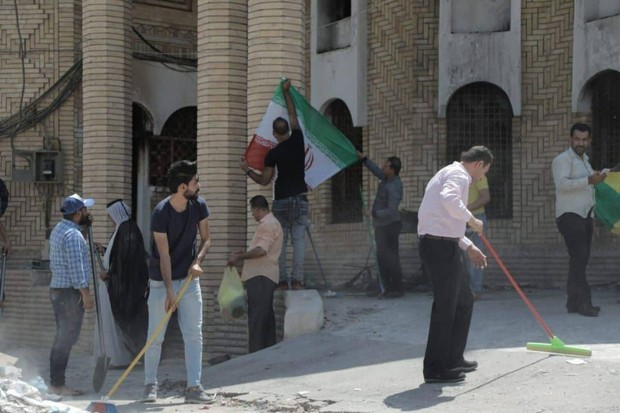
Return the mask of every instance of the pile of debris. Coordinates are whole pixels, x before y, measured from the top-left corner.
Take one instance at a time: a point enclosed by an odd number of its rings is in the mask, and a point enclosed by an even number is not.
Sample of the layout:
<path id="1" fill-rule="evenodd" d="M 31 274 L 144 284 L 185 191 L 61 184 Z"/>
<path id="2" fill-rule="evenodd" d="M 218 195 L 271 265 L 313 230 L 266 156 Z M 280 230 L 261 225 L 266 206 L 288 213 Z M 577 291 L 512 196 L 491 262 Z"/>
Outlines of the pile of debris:
<path id="1" fill-rule="evenodd" d="M 14 366 L 16 359 L 0 353 L 0 413 L 83 413 L 84 411 L 75 408 L 58 402 L 62 397 L 51 394 L 47 394 L 47 387 L 44 381 L 41 377 L 36 377 L 28 382 L 22 380 L 22 370 Z"/>

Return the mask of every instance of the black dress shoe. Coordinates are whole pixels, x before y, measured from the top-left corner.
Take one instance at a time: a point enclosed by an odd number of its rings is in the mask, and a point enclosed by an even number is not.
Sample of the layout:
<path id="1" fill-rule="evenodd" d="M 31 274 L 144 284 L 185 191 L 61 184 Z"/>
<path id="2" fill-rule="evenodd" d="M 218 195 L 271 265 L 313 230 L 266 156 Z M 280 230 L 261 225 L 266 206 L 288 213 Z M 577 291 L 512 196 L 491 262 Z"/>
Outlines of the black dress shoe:
<path id="1" fill-rule="evenodd" d="M 473 361 L 463 360 L 463 361 L 459 363 L 452 368 L 453 371 L 456 371 L 466 373 L 472 372 L 477 369 L 478 365 L 477 361 Z"/>
<path id="2" fill-rule="evenodd" d="M 448 370 L 444 372 L 436 374 L 424 374 L 425 383 L 452 383 L 457 382 L 464 381 L 466 376 L 463 372 L 452 370 Z"/>
<path id="3" fill-rule="evenodd" d="M 567 312 L 570 313 L 581 313 L 580 308 L 579 306 L 568 306 L 567 304 Z M 601 308 L 600 306 L 588 306 L 583 308 L 591 311 L 600 312 Z"/>
<path id="4" fill-rule="evenodd" d="M 590 317 L 596 317 L 599 315 L 599 311 L 594 307 L 591 306 L 587 307 L 583 307 L 579 309 L 578 313 L 583 316 Z"/>

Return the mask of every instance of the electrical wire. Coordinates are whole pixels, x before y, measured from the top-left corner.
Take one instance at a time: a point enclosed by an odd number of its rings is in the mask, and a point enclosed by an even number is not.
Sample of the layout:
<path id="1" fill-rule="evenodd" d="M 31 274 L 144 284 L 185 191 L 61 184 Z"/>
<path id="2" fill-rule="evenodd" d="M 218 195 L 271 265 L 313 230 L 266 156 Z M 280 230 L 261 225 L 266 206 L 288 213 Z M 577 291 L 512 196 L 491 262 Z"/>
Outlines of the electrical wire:
<path id="1" fill-rule="evenodd" d="M 40 96 L 17 112 L 6 119 L 0 122 L 0 141 L 9 137 L 12 139 L 19 133 L 32 127 L 46 118 L 54 111 L 68 98 L 78 85 L 82 78 L 82 60 L 80 59 L 53 85 Z M 42 105 L 53 95 L 53 97 L 50 103 L 45 106 Z"/>
<path id="2" fill-rule="evenodd" d="M 136 28 L 132 26 L 132 30 L 139 38 L 143 42 L 151 49 L 158 54 L 158 61 L 168 68 L 168 69 L 183 72 L 196 72 L 197 63 L 197 59 L 183 58 L 177 57 L 167 53 L 163 52 L 147 40 Z M 148 53 L 133 52 L 134 57 L 146 60 L 154 60 Z M 174 64 L 186 67 L 182 69 L 178 69 L 165 64 Z"/>
<path id="3" fill-rule="evenodd" d="M 15 169 L 15 146 L 14 141 L 22 122 L 23 101 L 25 92 L 25 53 L 23 45 L 23 41 L 21 33 L 17 0 L 14 0 L 14 5 L 16 25 L 18 35 L 19 47 L 19 57 L 21 64 L 21 72 L 22 78 L 18 113 L 16 125 L 10 136 L 11 158 L 11 167 Z"/>

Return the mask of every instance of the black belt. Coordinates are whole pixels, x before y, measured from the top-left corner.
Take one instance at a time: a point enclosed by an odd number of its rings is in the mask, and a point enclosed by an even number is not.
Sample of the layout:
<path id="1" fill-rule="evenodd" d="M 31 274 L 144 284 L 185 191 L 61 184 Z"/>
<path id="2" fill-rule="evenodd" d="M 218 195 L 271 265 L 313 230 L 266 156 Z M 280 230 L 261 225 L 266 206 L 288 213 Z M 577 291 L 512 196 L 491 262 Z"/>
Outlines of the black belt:
<path id="1" fill-rule="evenodd" d="M 300 194 L 296 195 L 288 196 L 276 199 L 277 200 L 284 200 L 292 198 L 296 198 L 301 199 L 307 202 L 308 202 L 308 199 L 306 194 L 304 193 L 305 194 Z"/>
<path id="2" fill-rule="evenodd" d="M 447 237 L 428 234 L 424 234 L 419 236 L 420 239 L 426 238 L 427 239 L 440 240 L 444 241 L 457 242 L 457 244 L 460 240 L 460 238 Z"/>

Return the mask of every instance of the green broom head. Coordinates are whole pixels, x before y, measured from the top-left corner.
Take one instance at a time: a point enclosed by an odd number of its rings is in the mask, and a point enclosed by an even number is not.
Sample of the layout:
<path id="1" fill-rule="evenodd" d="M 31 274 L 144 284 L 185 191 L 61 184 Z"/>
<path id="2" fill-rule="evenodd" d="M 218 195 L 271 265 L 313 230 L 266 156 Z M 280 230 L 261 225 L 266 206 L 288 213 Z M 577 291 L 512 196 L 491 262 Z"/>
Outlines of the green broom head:
<path id="1" fill-rule="evenodd" d="M 572 355 L 577 356 L 588 357 L 592 355 L 592 351 L 590 349 L 578 347 L 568 346 L 557 337 L 555 336 L 550 339 L 550 343 L 527 343 L 526 348 L 533 351 L 541 351 L 562 354 Z"/>

